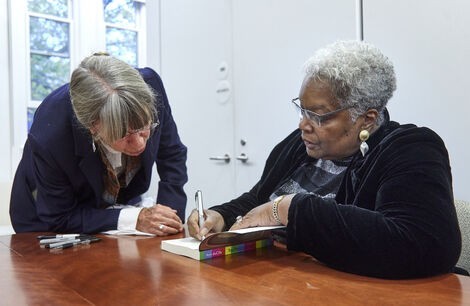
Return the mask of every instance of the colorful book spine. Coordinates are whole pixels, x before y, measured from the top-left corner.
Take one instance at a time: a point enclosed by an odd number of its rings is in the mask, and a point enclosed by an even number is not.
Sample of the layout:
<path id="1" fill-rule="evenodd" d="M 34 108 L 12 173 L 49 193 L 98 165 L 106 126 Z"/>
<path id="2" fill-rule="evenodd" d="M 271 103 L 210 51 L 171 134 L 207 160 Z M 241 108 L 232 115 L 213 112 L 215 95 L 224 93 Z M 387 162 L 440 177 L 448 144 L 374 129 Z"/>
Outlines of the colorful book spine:
<path id="1" fill-rule="evenodd" d="M 257 249 L 262 248 L 268 247 L 273 245 L 273 240 L 271 238 L 255 241 L 234 245 L 217 248 L 212 249 L 204 251 L 200 251 L 200 260 L 204 260 L 217 257 L 224 256 L 237 253 L 245 252 Z"/>

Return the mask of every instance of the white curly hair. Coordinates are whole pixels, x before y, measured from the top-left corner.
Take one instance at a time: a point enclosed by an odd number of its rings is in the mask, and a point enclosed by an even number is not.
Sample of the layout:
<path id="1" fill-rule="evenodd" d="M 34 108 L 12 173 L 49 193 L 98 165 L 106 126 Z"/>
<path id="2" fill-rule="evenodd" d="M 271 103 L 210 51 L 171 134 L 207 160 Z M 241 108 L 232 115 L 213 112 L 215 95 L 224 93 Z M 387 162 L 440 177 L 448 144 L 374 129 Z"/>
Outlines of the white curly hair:
<path id="1" fill-rule="evenodd" d="M 376 47 L 369 43 L 361 41 L 338 41 L 319 50 L 304 64 L 305 74 L 305 79 L 311 79 L 326 84 L 329 88 L 336 99 L 340 107 L 345 107 L 350 106 L 349 111 L 354 122 L 359 116 L 369 109 L 375 109 L 379 112 L 378 125 L 382 123 L 384 118 L 383 114 L 386 106 L 396 88 L 396 79 L 393 65 L 389 59 Z"/>

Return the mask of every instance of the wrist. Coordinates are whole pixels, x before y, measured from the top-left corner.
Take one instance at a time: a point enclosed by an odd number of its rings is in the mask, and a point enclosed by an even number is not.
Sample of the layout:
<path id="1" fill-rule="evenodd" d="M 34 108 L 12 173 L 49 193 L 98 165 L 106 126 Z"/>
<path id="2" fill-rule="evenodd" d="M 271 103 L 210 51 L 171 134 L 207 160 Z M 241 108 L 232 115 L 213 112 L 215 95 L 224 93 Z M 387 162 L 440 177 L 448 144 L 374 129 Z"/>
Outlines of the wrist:
<path id="1" fill-rule="evenodd" d="M 279 213 L 279 205 L 282 201 L 284 199 L 285 195 L 281 195 L 274 200 L 272 206 L 272 216 L 276 223 L 278 224 L 282 224 L 282 222 Z"/>
<path id="2" fill-rule="evenodd" d="M 120 213 L 118 219 L 117 226 L 117 230 L 133 230 L 137 229 L 140 217 L 142 213 L 142 208 L 138 207 L 130 207 L 128 208 L 124 208 L 120 210 Z"/>

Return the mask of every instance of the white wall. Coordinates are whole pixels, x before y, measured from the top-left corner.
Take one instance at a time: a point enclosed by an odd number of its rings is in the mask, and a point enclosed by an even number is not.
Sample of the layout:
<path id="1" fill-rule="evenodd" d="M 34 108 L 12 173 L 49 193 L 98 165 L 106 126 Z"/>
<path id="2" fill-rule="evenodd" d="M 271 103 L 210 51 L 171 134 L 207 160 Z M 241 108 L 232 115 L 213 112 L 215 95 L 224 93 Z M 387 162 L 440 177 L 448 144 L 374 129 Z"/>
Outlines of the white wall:
<path id="1" fill-rule="evenodd" d="M 5 225 L 10 225 L 9 210 L 9 206 L 11 190 L 11 183 L 9 182 L 0 182 L 0 226 Z"/>
<path id="2" fill-rule="evenodd" d="M 0 0 L 0 46 L 4 46 L 0 49 L 0 109 L 0 148 L 2 148 L 0 155 L 0 225 L 10 224 L 8 211 L 9 207 L 9 201 L 11 185 L 11 155 L 10 110 L 10 85 L 9 68 L 10 66 L 8 52 L 10 51 L 5 46 L 9 46 L 8 35 L 7 0 Z"/>
<path id="3" fill-rule="evenodd" d="M 441 136 L 446 144 L 450 156 L 453 178 L 455 199 L 470 200 L 470 172 L 468 147 L 470 146 L 470 138 L 467 133 L 470 129 L 470 98 L 468 91 L 470 84 L 470 1 L 464 0 L 410 0 L 364 0 L 364 39 L 378 45 L 394 64 L 397 76 L 397 90 L 389 105 L 392 119 L 404 123 L 412 122 L 418 125 L 430 127 Z"/>

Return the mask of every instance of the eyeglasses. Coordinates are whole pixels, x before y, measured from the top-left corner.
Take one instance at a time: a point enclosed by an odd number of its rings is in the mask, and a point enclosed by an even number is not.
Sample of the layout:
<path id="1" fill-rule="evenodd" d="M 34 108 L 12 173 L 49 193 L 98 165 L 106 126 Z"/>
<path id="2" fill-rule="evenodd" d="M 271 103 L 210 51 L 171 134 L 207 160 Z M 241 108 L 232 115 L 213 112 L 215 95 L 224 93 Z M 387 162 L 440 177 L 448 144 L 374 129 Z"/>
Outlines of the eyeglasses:
<path id="1" fill-rule="evenodd" d="M 301 101 L 299 97 L 296 98 L 292 99 L 291 103 L 292 102 L 301 120 L 304 118 L 306 118 L 315 124 L 319 127 L 321 127 L 321 123 L 331 118 L 336 114 L 344 110 L 351 108 L 353 106 L 348 106 L 323 114 L 318 114 L 312 111 L 302 108 L 299 102 Z"/>
<path id="2" fill-rule="evenodd" d="M 120 139 L 117 140 L 118 142 L 126 140 L 129 137 L 136 134 L 147 133 L 149 133 L 149 137 L 153 134 L 156 128 L 160 123 L 158 119 L 156 122 L 148 125 L 140 129 L 129 131 L 128 131 L 126 135 Z"/>

